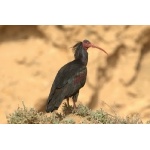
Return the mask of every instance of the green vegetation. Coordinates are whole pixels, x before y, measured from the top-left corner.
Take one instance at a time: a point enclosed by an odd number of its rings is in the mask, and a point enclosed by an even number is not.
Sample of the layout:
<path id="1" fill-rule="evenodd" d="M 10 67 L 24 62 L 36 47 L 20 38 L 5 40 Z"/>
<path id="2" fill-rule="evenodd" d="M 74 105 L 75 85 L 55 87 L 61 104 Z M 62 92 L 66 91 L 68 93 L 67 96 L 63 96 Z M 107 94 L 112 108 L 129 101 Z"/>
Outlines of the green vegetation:
<path id="1" fill-rule="evenodd" d="M 23 108 L 18 107 L 18 109 L 14 112 L 13 113 L 8 115 L 7 118 L 7 122 L 10 124 L 73 124 L 77 123 L 84 124 L 141 124 L 143 123 L 138 114 L 131 115 L 126 117 L 127 118 L 122 118 L 116 115 L 112 115 L 105 112 L 102 109 L 95 111 L 90 110 L 89 108 L 80 104 L 79 104 L 77 109 L 75 110 L 74 111 L 72 106 L 68 107 L 67 106 L 65 102 L 63 105 L 62 113 L 56 113 L 54 112 L 50 114 L 39 112 L 33 108 L 26 108 L 23 102 Z M 80 121 L 76 122 L 75 118 L 78 117 Z M 147 121 L 147 123 L 150 123 L 150 121 Z"/>

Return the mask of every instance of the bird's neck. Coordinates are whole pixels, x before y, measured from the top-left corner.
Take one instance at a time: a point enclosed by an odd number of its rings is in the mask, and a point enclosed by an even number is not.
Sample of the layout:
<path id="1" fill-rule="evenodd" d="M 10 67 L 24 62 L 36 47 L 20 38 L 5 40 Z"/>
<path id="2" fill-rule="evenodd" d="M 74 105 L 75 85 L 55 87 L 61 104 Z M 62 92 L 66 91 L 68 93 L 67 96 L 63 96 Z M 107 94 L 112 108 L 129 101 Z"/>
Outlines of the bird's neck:
<path id="1" fill-rule="evenodd" d="M 79 57 L 74 58 L 79 61 L 81 62 L 79 63 L 83 63 L 81 64 L 86 66 L 88 62 L 88 55 L 87 51 L 82 48 L 80 51 L 79 55 L 77 56 Z"/>

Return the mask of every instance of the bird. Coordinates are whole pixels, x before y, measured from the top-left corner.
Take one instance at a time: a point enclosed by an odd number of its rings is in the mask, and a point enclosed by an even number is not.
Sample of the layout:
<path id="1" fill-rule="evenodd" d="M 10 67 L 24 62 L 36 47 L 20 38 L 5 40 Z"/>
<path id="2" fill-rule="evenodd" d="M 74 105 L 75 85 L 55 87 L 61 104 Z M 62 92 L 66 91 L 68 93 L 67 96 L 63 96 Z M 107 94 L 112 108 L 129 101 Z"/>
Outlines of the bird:
<path id="1" fill-rule="evenodd" d="M 77 108 L 76 104 L 78 97 L 80 89 L 84 86 L 86 81 L 87 76 L 87 72 L 88 54 L 88 48 L 96 48 L 103 51 L 104 52 L 108 55 L 108 53 L 103 49 L 91 43 L 89 40 L 85 39 L 85 40 L 77 42 L 72 48 L 72 49 L 74 53 L 74 60 L 70 62 L 69 62 L 60 68 L 60 69 L 56 75 L 49 94 L 46 105 L 46 111 L 47 113 L 52 112 L 55 110 L 58 110 L 59 107 L 63 101 L 64 100 L 66 99 L 67 101 L 67 106 L 69 106 L 69 98 L 72 98 L 73 102 L 73 108 L 75 109 Z"/>

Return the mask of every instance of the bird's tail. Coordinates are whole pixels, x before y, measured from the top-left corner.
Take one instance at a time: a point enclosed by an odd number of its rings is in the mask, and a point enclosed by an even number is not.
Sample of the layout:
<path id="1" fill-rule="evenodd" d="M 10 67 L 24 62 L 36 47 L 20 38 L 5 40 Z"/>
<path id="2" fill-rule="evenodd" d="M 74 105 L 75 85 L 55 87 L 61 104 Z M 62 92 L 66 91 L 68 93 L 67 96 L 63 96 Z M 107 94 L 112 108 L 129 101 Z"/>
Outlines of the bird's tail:
<path id="1" fill-rule="evenodd" d="M 61 92 L 62 91 L 58 91 L 56 92 L 51 96 L 49 96 L 47 101 L 46 112 L 48 113 L 49 112 L 53 112 L 53 111 L 58 109 L 62 102 L 64 98 L 62 97 Z"/>

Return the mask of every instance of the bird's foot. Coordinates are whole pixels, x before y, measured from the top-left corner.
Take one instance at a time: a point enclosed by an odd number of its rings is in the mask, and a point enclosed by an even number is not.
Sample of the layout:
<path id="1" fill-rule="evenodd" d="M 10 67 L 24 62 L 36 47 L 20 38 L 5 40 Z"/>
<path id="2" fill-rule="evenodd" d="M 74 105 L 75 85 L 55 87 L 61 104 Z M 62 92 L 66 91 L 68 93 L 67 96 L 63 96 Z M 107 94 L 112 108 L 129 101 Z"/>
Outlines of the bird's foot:
<path id="1" fill-rule="evenodd" d="M 72 113 L 76 113 L 77 111 L 77 107 L 73 107 Z"/>
<path id="2" fill-rule="evenodd" d="M 63 108 L 62 110 L 65 115 L 67 115 L 71 113 L 72 113 L 73 108 L 70 104 L 68 107 L 67 103 L 64 103 Z"/>

